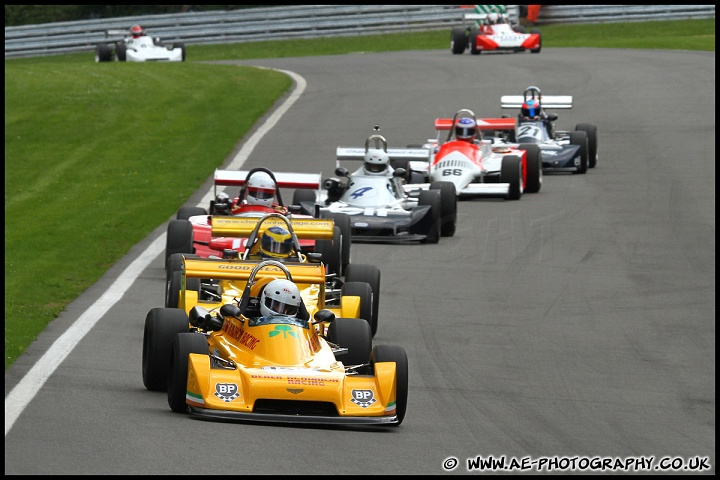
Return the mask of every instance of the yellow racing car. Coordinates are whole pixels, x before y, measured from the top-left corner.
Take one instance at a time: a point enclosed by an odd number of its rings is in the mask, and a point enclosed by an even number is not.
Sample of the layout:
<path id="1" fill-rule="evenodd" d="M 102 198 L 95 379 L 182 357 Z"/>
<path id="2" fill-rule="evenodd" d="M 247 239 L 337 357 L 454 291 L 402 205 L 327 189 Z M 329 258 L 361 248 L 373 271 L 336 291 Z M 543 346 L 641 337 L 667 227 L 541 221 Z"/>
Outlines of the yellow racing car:
<path id="1" fill-rule="evenodd" d="M 256 262 L 263 259 L 260 248 L 264 233 L 273 227 L 284 227 L 290 236 L 288 243 L 293 244 L 283 259 L 276 255 L 272 259 L 288 264 L 293 263 L 324 263 L 326 272 L 325 287 L 322 292 L 326 307 L 337 306 L 343 296 L 361 296 L 359 318 L 364 318 L 370 324 L 373 336 L 377 333 L 380 295 L 380 271 L 377 266 L 366 264 L 347 264 L 342 279 L 335 273 L 329 272 L 325 261 L 329 248 L 325 253 L 315 252 L 303 253 L 299 239 L 313 239 L 319 242 L 334 242 L 334 232 L 337 228 L 332 219 L 306 218 L 292 218 L 276 213 L 270 213 L 260 217 L 215 217 L 212 223 L 212 235 L 227 239 L 243 239 L 245 249 L 241 254 L 232 248 L 222 249 L 225 258 L 239 258 Z M 225 303 L 230 302 L 238 289 L 242 289 L 244 285 L 227 285 L 214 279 L 188 278 L 186 289 L 197 291 L 199 301 L 220 301 L 221 296 L 225 296 Z M 165 306 L 185 308 L 179 304 L 179 295 L 181 284 L 181 265 L 185 258 L 201 258 L 196 254 L 173 253 L 168 259 Z M 340 262 L 340 250 L 338 249 L 335 255 Z"/>
<path id="2" fill-rule="evenodd" d="M 200 258 L 184 260 L 180 304 L 188 308 L 157 308 L 150 311 L 146 319 L 143 346 L 143 381 L 149 390 L 166 390 L 171 410 L 213 419 L 268 422 L 352 425 L 400 425 L 406 412 L 408 389 L 408 362 L 403 347 L 373 344 L 369 323 L 359 317 L 359 297 L 344 296 L 339 309 L 326 309 L 322 296 L 311 290 L 324 288 L 325 272 L 322 263 L 286 264 L 273 260 L 258 262 Z M 301 298 L 295 316 L 263 315 L 261 301 L 268 283 L 282 279 L 297 285 Z M 183 288 L 189 278 L 214 278 L 245 285 L 235 301 L 228 303 L 197 302 L 197 292 Z"/>

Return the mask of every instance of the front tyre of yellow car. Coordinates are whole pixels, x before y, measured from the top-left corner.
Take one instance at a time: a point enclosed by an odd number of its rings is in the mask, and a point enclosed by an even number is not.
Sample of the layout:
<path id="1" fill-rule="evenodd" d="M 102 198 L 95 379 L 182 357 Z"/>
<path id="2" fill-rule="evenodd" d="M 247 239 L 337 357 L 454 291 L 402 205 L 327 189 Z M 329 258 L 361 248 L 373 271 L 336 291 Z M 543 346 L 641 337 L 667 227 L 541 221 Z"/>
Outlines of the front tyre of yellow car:
<path id="1" fill-rule="evenodd" d="M 374 364 L 382 362 L 396 362 L 396 413 L 398 420 L 397 426 L 401 424 L 404 418 L 406 412 L 408 395 L 408 362 L 406 353 L 403 347 L 386 345 L 376 345 L 372 350 L 370 358 L 370 362 L 374 369 Z"/>
<path id="2" fill-rule="evenodd" d="M 188 331 L 188 318 L 185 311 L 175 308 L 153 308 L 147 313 L 144 329 L 142 360 L 142 370 L 143 382 L 146 388 L 151 391 L 165 391 L 167 387 L 168 372 L 170 368 L 170 353 L 175 334 Z"/>
<path id="3" fill-rule="evenodd" d="M 172 411 L 178 413 L 186 413 L 186 399 L 188 368 L 188 356 L 192 353 L 203 354 L 207 355 L 209 353 L 207 341 L 203 334 L 186 332 L 177 334 L 174 339 L 171 352 L 171 363 L 168 375 L 168 380 L 167 391 L 168 403 Z"/>

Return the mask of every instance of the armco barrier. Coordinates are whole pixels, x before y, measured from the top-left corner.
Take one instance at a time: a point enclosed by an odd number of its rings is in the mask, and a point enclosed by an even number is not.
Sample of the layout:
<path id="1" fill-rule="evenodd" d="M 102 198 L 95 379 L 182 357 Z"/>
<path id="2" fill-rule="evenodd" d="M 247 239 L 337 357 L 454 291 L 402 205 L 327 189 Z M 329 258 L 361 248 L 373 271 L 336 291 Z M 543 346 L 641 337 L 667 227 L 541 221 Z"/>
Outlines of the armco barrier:
<path id="1" fill-rule="evenodd" d="M 10 27 L 5 27 L 5 57 L 29 57 L 94 51 L 96 44 L 107 40 L 105 32 L 109 30 L 127 29 L 133 24 L 141 24 L 151 35 L 160 37 L 167 42 L 183 42 L 187 45 L 236 43 L 259 41 L 347 36 L 447 29 L 463 24 L 463 14 L 468 11 L 457 5 L 295 5 L 257 8 L 227 11 L 193 12 L 174 14 L 90 20 Z M 715 5 L 547 5 L 542 7 L 538 20 L 539 26 L 557 23 L 604 23 L 657 20 L 715 18 Z M 518 5 L 506 5 L 508 13 L 512 21 L 517 21 Z"/>

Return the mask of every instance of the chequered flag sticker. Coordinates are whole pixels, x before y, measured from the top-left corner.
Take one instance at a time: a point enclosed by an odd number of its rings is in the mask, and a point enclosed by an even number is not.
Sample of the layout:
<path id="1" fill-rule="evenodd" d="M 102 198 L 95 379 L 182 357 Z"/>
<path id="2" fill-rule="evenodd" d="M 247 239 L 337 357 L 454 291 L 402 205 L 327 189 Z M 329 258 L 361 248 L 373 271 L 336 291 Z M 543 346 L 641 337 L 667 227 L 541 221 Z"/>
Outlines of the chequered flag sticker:
<path id="1" fill-rule="evenodd" d="M 353 389 L 351 393 L 352 393 L 352 397 L 351 401 L 356 404 L 363 408 L 367 408 L 376 402 L 373 391 L 371 390 L 361 390 Z"/>
<path id="2" fill-rule="evenodd" d="M 216 390 L 214 395 L 225 402 L 230 402 L 240 396 L 239 390 L 237 384 L 218 383 L 216 386 Z"/>

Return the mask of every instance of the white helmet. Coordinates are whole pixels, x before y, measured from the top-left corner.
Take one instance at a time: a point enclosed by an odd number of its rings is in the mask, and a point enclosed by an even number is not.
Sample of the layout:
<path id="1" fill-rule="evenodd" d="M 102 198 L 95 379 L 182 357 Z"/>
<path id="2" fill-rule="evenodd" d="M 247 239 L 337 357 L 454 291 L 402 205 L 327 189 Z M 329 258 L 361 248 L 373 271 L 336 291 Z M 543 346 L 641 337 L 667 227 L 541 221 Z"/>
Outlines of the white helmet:
<path id="1" fill-rule="evenodd" d="M 389 157 L 385 151 L 381 149 L 371 148 L 367 150 L 364 159 L 364 172 L 368 175 L 385 175 L 389 164 Z"/>
<path id="2" fill-rule="evenodd" d="M 300 292 L 297 286 L 291 281 L 284 279 L 277 279 L 267 283 L 261 295 L 260 310 L 262 317 L 274 316 L 279 315 L 293 317 L 297 316 L 301 300 Z"/>
<path id="3" fill-rule="evenodd" d="M 500 16 L 498 13 L 491 13 L 487 14 L 487 19 L 489 24 L 494 24 L 498 23 Z"/>
<path id="4" fill-rule="evenodd" d="M 276 190 L 276 185 L 272 178 L 268 173 L 261 171 L 252 174 L 246 185 L 246 199 L 248 205 L 257 205 L 271 207 L 274 201 Z"/>

